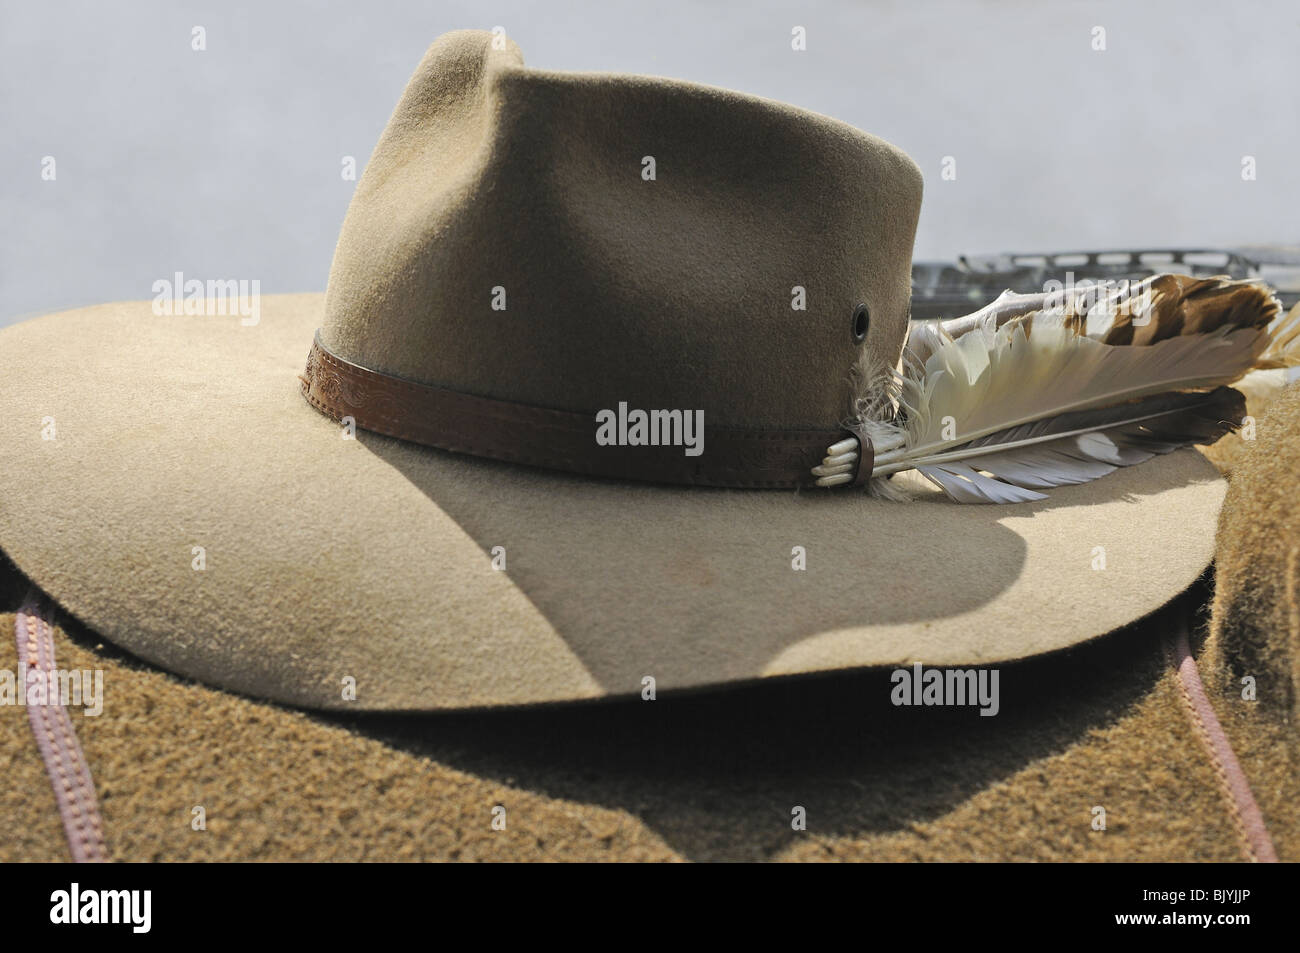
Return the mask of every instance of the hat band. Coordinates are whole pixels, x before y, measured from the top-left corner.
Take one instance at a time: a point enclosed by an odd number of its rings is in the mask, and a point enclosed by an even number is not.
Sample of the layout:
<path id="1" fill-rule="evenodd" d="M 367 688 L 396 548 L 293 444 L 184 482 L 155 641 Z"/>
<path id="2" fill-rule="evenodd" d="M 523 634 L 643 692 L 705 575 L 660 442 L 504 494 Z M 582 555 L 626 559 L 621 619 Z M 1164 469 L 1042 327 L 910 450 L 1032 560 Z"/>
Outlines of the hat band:
<path id="1" fill-rule="evenodd" d="M 780 488 L 812 485 L 816 480 L 812 470 L 822 462 L 828 446 L 844 440 L 848 430 L 748 430 L 702 426 L 697 457 L 685 453 L 681 445 L 603 444 L 597 439 L 599 415 L 576 413 L 486 398 L 424 384 L 367 369 L 334 355 L 322 344 L 318 330 L 301 380 L 304 397 L 318 410 L 339 421 L 350 418 L 356 427 L 442 450 L 588 475 L 665 483 L 745 488 Z M 852 482 L 860 483 L 870 476 L 870 463 Z"/>

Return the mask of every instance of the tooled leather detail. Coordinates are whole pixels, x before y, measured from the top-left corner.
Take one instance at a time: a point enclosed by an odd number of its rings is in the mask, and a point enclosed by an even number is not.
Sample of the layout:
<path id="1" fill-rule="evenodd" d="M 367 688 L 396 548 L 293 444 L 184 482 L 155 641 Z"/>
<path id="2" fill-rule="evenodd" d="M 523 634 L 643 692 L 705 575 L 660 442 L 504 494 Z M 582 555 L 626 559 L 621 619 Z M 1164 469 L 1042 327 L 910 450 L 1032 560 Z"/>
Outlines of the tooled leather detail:
<path id="1" fill-rule="evenodd" d="M 588 475 L 677 484 L 756 488 L 794 487 L 812 484 L 811 470 L 823 457 L 826 447 L 845 436 L 841 430 L 753 430 L 704 426 L 703 454 L 687 457 L 682 446 L 599 446 L 595 413 L 583 414 L 492 399 L 414 382 L 364 368 L 332 354 L 316 335 L 301 379 L 303 396 L 316 408 L 336 420 L 351 416 L 359 428 L 445 450 Z"/>

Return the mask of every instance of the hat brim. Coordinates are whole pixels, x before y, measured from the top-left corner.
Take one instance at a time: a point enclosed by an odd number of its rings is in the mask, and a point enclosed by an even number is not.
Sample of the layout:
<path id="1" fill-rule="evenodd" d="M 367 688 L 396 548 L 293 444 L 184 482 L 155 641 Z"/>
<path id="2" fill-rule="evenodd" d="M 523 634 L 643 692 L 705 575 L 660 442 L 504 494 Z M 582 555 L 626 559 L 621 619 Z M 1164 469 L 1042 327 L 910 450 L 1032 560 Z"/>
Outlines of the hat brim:
<path id="1" fill-rule="evenodd" d="M 0 331 L 0 548 L 52 598 L 104 637 L 166 669 L 232 690 L 306 707 L 363 710 L 430 710 L 550 702 L 639 693 L 652 677 L 657 691 L 863 666 L 988 664 L 1055 651 L 1115 630 L 1159 608 L 1190 585 L 1209 565 L 1224 483 L 1202 454 L 1182 450 L 1081 486 L 1053 490 L 1045 502 L 1001 507 L 951 504 L 934 491 L 911 503 L 883 502 L 859 492 L 759 491 L 664 487 L 584 478 L 438 451 L 359 431 L 355 440 L 302 399 L 297 379 L 323 310 L 323 295 L 263 296 L 254 327 L 233 316 L 156 316 L 149 302 L 118 303 L 51 315 Z"/>

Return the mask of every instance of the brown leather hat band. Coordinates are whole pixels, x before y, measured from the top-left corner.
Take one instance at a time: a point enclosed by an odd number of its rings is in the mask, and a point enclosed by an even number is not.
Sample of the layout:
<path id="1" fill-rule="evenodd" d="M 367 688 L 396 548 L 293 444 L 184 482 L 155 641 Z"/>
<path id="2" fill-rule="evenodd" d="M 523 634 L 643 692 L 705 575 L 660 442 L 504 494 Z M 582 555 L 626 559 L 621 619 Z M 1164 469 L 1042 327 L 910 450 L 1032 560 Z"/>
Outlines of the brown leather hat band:
<path id="1" fill-rule="evenodd" d="M 485 398 L 413 382 L 363 368 L 331 353 L 316 335 L 302 380 L 303 395 L 317 408 L 337 421 L 350 416 L 359 428 L 445 450 L 582 474 L 665 483 L 756 488 L 796 487 L 813 484 L 812 469 L 822 460 L 828 446 L 846 437 L 843 430 L 744 430 L 704 426 L 701 454 L 689 457 L 682 445 L 600 445 L 596 415 L 562 411 Z"/>

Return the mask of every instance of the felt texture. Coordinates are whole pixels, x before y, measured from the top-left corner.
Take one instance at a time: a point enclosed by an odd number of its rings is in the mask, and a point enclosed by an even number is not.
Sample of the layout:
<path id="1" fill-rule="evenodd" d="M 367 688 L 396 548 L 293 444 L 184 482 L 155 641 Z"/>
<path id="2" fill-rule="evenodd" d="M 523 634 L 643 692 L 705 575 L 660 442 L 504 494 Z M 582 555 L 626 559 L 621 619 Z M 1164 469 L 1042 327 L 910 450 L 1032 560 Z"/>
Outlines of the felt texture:
<path id="1" fill-rule="evenodd" d="M 45 317 L 0 331 L 3 353 L 42 355 L 41 360 L 9 362 L 0 386 L 0 548 L 58 603 L 106 638 L 169 670 L 256 696 L 319 708 L 429 710 L 639 694 L 648 675 L 661 691 L 805 672 L 921 661 L 933 665 L 1001 661 L 1056 650 L 1108 632 L 1155 610 L 1189 586 L 1208 565 L 1223 483 L 1196 451 L 1181 451 L 1017 507 L 959 506 L 932 491 L 909 504 L 878 500 L 859 493 L 703 490 L 600 481 L 431 450 L 359 431 L 353 441 L 298 394 L 301 347 L 320 318 L 320 295 L 264 296 L 259 324 L 244 328 L 236 317 L 158 317 L 146 302 L 107 305 Z M 804 547 L 807 569 L 792 569 L 795 546 Z M 45 418 L 55 421 L 55 440 L 41 439 Z M 504 548 L 504 571 L 492 569 L 494 548 Z M 356 679 L 356 700 L 343 697 L 347 678 Z M 194 547 L 203 547 L 204 570 L 194 569 Z"/>
<path id="2" fill-rule="evenodd" d="M 113 859 L 123 861 L 287 860 L 878 861 L 1239 861 L 1244 857 L 1208 761 L 1190 726 L 1160 644 L 1174 614 L 1189 612 L 1207 596 L 1200 586 L 1147 622 L 1069 651 L 1001 667 L 1002 711 L 991 719 L 969 710 L 893 707 L 886 675 L 867 671 L 641 701 L 442 715 L 316 716 L 242 698 L 153 670 L 66 619 L 54 633 L 61 666 L 105 671 L 105 712 L 73 720 L 95 777 Z M 1292 735 L 1258 707 L 1217 695 L 1213 700 L 1258 799 L 1281 860 L 1300 861 L 1300 772 Z M 67 860 L 66 847 L 23 708 L 0 706 L 0 756 L 7 759 L 0 800 L 0 862 Z M 0 631 L 11 632 L 17 595 L 0 604 Z M 13 668 L 12 637 L 0 640 L 0 668 Z M 807 831 L 790 829 L 794 806 L 807 810 Z M 492 809 L 506 808 L 506 830 L 492 830 Z M 1106 831 L 1091 829 L 1096 806 L 1106 808 Z M 196 805 L 206 812 L 206 831 L 190 827 Z M 17 577 L 0 559 L 0 580 Z"/>
<path id="3" fill-rule="evenodd" d="M 616 405 L 703 408 L 717 426 L 830 426 L 849 412 L 854 369 L 896 359 L 906 326 L 909 258 L 922 185 L 916 165 L 891 146 L 832 120 L 752 97 L 668 80 L 527 70 L 513 45 L 493 51 L 488 33 L 457 33 L 437 41 L 418 68 L 364 173 L 340 237 L 327 294 L 264 298 L 257 326 L 226 317 L 158 317 L 141 301 L 48 316 L 0 331 L 0 549 L 67 610 L 55 634 L 59 666 L 105 671 L 105 713 L 74 721 L 97 785 L 111 854 L 117 860 L 1104 860 L 1240 860 L 1240 844 L 1162 654 L 1161 635 L 1206 593 L 1180 595 L 1205 568 L 1224 486 L 1201 456 L 1186 450 L 1015 510 L 955 506 L 928 496 L 906 506 L 848 494 L 755 493 L 624 486 L 459 457 L 361 433 L 354 441 L 301 400 L 295 378 L 318 325 L 332 349 L 371 368 L 490 396 L 582 411 Z M 1207 682 L 1284 861 L 1300 859 L 1292 698 L 1278 688 L 1295 652 L 1276 637 L 1281 576 L 1262 601 L 1245 566 L 1219 603 Z M 0 861 L 67 859 L 53 798 L 22 707 L 0 705 Z M 774 680 L 712 692 L 668 691 L 918 660 L 935 666 L 1001 662 L 1002 712 L 893 707 L 887 668 Z M 14 669 L 13 611 L 29 581 L 0 559 L 0 668 Z M 1225 518 L 1219 540 L 1249 562 L 1248 515 Z M 1232 678 L 1243 667 L 1271 674 L 1257 703 L 1239 698 Z M 307 714 L 185 680 L 150 664 L 248 694 L 339 712 Z M 872 309 L 867 342 L 853 342 L 849 323 L 859 301 Z M 504 707 L 501 711 L 412 715 L 382 710 Z M 790 311 L 791 286 L 807 288 L 808 311 Z M 792 546 L 807 548 L 808 570 L 791 570 Z M 589 704 L 513 709 L 524 703 L 580 699 Z M 808 831 L 791 830 L 793 807 L 807 809 Z M 1107 809 L 1107 831 L 1092 830 L 1093 806 Z M 507 829 L 492 830 L 494 806 L 507 808 Z M 641 178 L 645 155 L 656 157 L 656 181 Z M 662 695 L 636 700 L 647 674 Z M 494 287 L 506 289 L 506 311 L 491 309 Z M 1281 503 L 1264 507 L 1290 533 Z"/>
<path id="4" fill-rule="evenodd" d="M 834 119 L 740 93 L 661 78 L 529 69 L 515 44 L 484 31 L 461 31 L 437 39 L 417 68 L 356 186 L 330 271 L 322 340 L 331 351 L 361 366 L 474 394 L 584 413 L 615 407 L 702 409 L 711 426 L 835 427 L 853 411 L 852 371 L 861 362 L 894 365 L 903 344 L 910 300 L 910 258 L 923 189 L 920 171 L 903 151 Z M 871 326 L 864 344 L 852 336 L 854 309 L 862 302 L 870 308 Z M 806 310 L 791 309 L 795 286 L 805 289 Z M 655 179 L 642 178 L 646 156 L 655 159 Z M 493 309 L 495 288 L 505 291 L 505 310 Z M 299 343 L 305 360 L 311 336 Z"/>
<path id="5" fill-rule="evenodd" d="M 1215 609 L 1211 648 L 1226 679 L 1225 691 L 1241 691 L 1241 678 L 1254 677 L 1260 698 L 1274 702 L 1267 708 L 1293 725 L 1296 700 L 1300 695 L 1300 511 L 1297 507 L 1296 481 L 1300 471 L 1300 385 L 1288 385 L 1259 417 L 1254 441 L 1243 441 L 1233 465 L 1233 479 L 1222 510 L 1217 536 Z"/>

